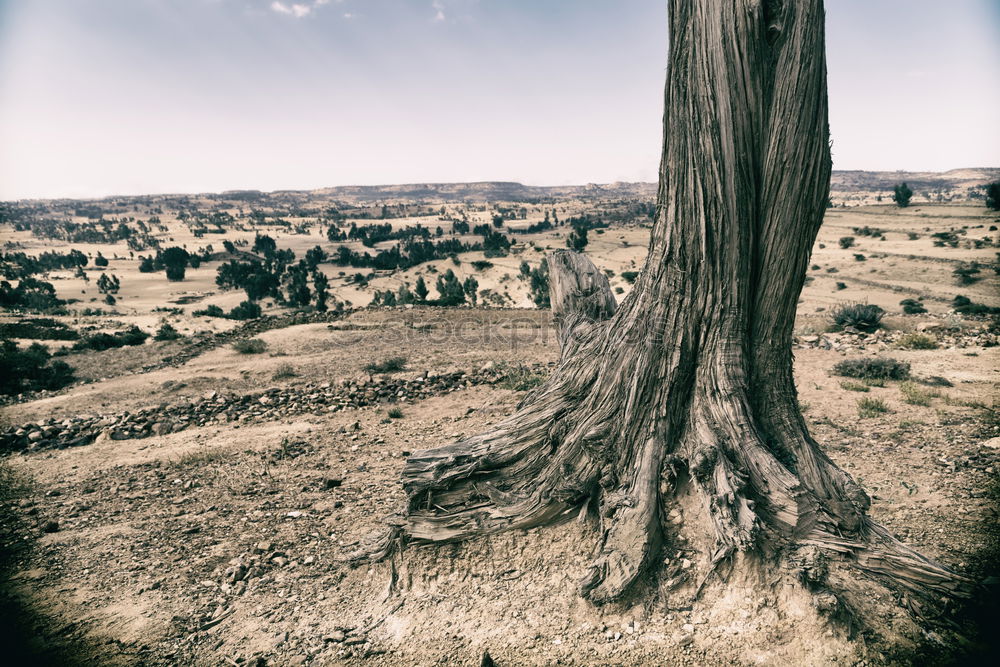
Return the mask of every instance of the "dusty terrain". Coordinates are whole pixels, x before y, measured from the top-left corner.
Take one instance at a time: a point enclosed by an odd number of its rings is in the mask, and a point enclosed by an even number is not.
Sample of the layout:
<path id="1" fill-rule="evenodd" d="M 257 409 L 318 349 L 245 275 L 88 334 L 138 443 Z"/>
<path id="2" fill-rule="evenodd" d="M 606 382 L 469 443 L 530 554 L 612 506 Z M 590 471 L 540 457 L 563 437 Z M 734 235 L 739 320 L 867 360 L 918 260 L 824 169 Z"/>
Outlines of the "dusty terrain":
<path id="1" fill-rule="evenodd" d="M 799 664 L 883 664 L 985 659 L 991 638 L 979 634 L 968 610 L 951 610 L 958 629 L 937 627 L 891 642 L 820 623 L 808 602 L 791 593 L 759 595 L 761 582 L 731 581 L 686 601 L 660 592 L 655 578 L 676 576 L 698 559 L 704 537 L 683 531 L 698 508 L 681 505 L 674 520 L 685 539 L 671 546 L 656 577 L 626 603 L 598 609 L 580 600 L 575 587 L 598 540 L 586 518 L 551 528 L 487 537 L 461 545 L 411 548 L 387 563 L 353 568 L 344 562 L 404 501 L 397 478 L 406 454 L 473 433 L 508 415 L 557 360 L 557 345 L 548 313 L 531 309 L 409 308 L 350 310 L 299 324 L 288 318 L 258 329 L 227 320 L 191 316 L 190 310 L 212 302 L 230 308 L 245 297 L 214 286 L 216 263 L 206 261 L 181 283 L 166 283 L 162 273 L 140 274 L 123 246 L 72 245 L 92 254 L 100 249 L 124 283 L 113 315 L 66 315 L 72 325 L 114 329 L 131 322 L 151 331 L 164 315 L 152 310 L 190 293 L 199 300 L 166 317 L 184 334 L 232 329 L 232 338 L 191 338 L 66 356 L 86 382 L 5 405 L 4 422 L 39 434 L 37 448 L 4 456 L 3 573 L 8 579 L 2 625 L 13 656 L 39 664 L 356 665 L 479 664 L 485 651 L 500 665 Z M 975 284 L 957 287 L 951 270 L 961 262 L 994 262 L 997 216 L 975 201 L 915 203 L 906 210 L 874 202 L 830 209 L 814 253 L 797 325 L 796 380 L 809 426 L 834 460 L 858 479 L 873 497 L 872 515 L 910 545 L 997 591 L 1000 346 L 988 320 L 955 316 L 950 303 L 957 293 L 991 306 L 1000 306 L 997 277 L 991 269 Z M 591 234 L 587 254 L 627 293 L 621 273 L 642 266 L 649 226 L 634 219 Z M 516 277 L 521 260 L 537 265 L 547 248 L 565 247 L 564 228 L 527 236 L 522 254 L 490 259 L 495 266 L 476 273 L 481 288 L 509 293 L 509 306 L 529 306 L 527 285 Z M 874 355 L 908 361 L 927 405 L 912 404 L 897 381 L 859 391 L 829 371 L 841 359 Z M 826 333 L 832 306 L 860 299 L 886 308 L 885 332 L 874 336 Z M 373 279 L 364 291 L 337 282 L 339 267 L 324 264 L 338 298 L 363 306 L 373 293 L 451 264 L 446 259 Z M 526 225 L 554 207 L 561 218 L 610 206 L 606 193 L 526 206 Z M 325 240 L 319 225 L 304 235 L 279 227 L 246 228 L 243 238 L 265 231 L 298 254 Z M 79 295 L 81 308 L 96 294 L 94 282 L 52 273 L 60 296 Z M 81 446 L 57 448 L 60 433 L 76 421 L 89 424 L 97 439 Z M 68 246 L 4 228 L 2 238 L 28 252 Z M 938 341 L 938 349 L 901 349 L 901 336 L 920 330 Z M 402 371 L 370 374 L 363 365 L 396 356 L 407 359 Z M 194 246 L 207 242 L 171 219 L 166 235 Z M 231 341 L 253 336 L 267 343 L 260 354 L 238 354 Z M 882 398 L 890 411 L 861 418 L 857 402 Z M 899 300 L 920 297 L 929 313 L 903 316 Z M 930 234 L 951 231 L 959 236 L 955 247 L 935 245 Z M 464 253 L 458 273 L 471 272 L 476 253 Z M 853 232 L 864 226 L 882 229 L 884 240 Z M 437 194 L 452 215 L 464 206 Z M 428 222 L 421 218 L 392 219 L 393 226 Z M 466 212 L 487 221 L 491 208 Z M 843 236 L 855 236 L 855 247 L 840 248 Z"/>

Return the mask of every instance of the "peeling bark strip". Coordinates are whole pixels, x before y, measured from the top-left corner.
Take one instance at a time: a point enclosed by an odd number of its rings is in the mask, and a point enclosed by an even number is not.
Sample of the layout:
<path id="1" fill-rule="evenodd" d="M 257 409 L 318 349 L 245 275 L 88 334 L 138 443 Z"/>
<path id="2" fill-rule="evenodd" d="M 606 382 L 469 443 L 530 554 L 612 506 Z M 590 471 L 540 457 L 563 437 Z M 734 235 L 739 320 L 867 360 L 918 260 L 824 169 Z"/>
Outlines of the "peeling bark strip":
<path id="1" fill-rule="evenodd" d="M 792 373 L 792 330 L 810 251 L 822 221 L 831 173 L 827 109 L 822 0 L 674 0 L 670 5 L 670 45 L 658 211 L 646 264 L 634 289 L 617 310 L 605 277 L 585 257 L 564 250 L 550 256 L 552 304 L 560 326 L 561 362 L 553 377 L 527 397 L 515 414 L 489 432 L 410 457 L 401 476 L 410 501 L 402 532 L 416 541 L 445 542 L 499 530 L 537 526 L 570 517 L 585 503 L 595 500 L 601 525 L 600 551 L 580 590 L 598 604 L 621 598 L 656 557 L 664 537 L 665 507 L 675 489 L 667 469 L 688 476 L 703 499 L 715 545 L 709 571 L 735 552 L 786 553 L 804 545 L 851 560 L 861 572 L 893 581 L 915 592 L 955 593 L 964 581 L 905 547 L 865 516 L 870 501 L 863 491 L 819 449 L 798 409 Z"/>

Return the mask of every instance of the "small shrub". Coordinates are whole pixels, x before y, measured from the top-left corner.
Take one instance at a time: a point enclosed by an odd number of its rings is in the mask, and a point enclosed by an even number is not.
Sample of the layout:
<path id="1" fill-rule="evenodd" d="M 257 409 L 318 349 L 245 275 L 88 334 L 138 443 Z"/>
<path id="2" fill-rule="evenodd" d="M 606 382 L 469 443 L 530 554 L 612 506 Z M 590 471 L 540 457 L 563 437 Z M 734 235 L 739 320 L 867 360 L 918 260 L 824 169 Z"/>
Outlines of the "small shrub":
<path id="1" fill-rule="evenodd" d="M 836 283 L 836 290 L 838 291 L 842 290 L 847 289 L 847 287 L 846 283 L 839 281 L 837 282 Z"/>
<path id="2" fill-rule="evenodd" d="M 273 380 L 279 380 L 291 378 L 297 376 L 293 366 L 285 362 L 277 367 L 272 377 Z"/>
<path id="3" fill-rule="evenodd" d="M 369 374 L 384 373 L 391 373 L 404 370 L 406 365 L 407 359 L 400 356 L 398 357 L 391 357 L 378 362 L 369 362 L 363 366 L 363 370 Z"/>
<path id="4" fill-rule="evenodd" d="M 391 419 L 401 419 L 405 416 L 403 412 L 399 407 L 393 408 L 387 411 L 387 416 Z"/>
<path id="5" fill-rule="evenodd" d="M 848 249 L 854 246 L 855 242 L 855 238 L 850 236 L 846 236 L 839 239 L 839 244 L 842 249 Z"/>
<path id="6" fill-rule="evenodd" d="M 234 350 L 241 354 L 259 354 L 264 352 L 267 348 L 266 342 L 258 338 L 250 338 L 252 339 L 237 340 L 232 346 Z"/>
<path id="7" fill-rule="evenodd" d="M 71 348 L 76 351 L 85 350 L 101 351 L 114 348 L 142 345 L 150 335 L 134 325 L 125 330 L 111 334 L 101 332 L 87 336 L 76 342 Z"/>
<path id="8" fill-rule="evenodd" d="M 881 321 L 885 311 L 877 305 L 871 304 L 854 303 L 839 305 L 831 314 L 835 327 L 838 331 L 850 327 L 860 331 L 870 333 L 878 329 L 881 325 Z"/>
<path id="9" fill-rule="evenodd" d="M 858 416 L 863 419 L 875 417 L 889 412 L 889 408 L 881 398 L 863 397 L 857 401 Z"/>
<path id="10" fill-rule="evenodd" d="M 214 305 L 209 305 L 204 309 L 196 310 L 192 312 L 192 315 L 197 316 L 202 316 L 222 318 L 225 318 L 225 313 L 221 307 Z"/>
<path id="11" fill-rule="evenodd" d="M 902 306 L 904 314 L 920 314 L 928 312 L 922 303 L 916 299 L 909 298 L 901 301 L 900 304 Z"/>
<path id="12" fill-rule="evenodd" d="M 630 284 L 634 284 L 635 281 L 639 275 L 639 271 L 623 271 L 620 275 L 624 280 Z"/>
<path id="13" fill-rule="evenodd" d="M 863 358 L 848 359 L 837 363 L 832 370 L 835 375 L 866 380 L 904 380 L 908 378 L 910 373 L 910 364 L 886 357 L 865 357 Z"/>
<path id="14" fill-rule="evenodd" d="M 981 279 L 979 275 L 981 272 L 981 268 L 977 262 L 964 263 L 956 267 L 952 272 L 956 279 L 956 283 L 960 286 L 965 286 L 973 284 Z"/>
<path id="15" fill-rule="evenodd" d="M 941 395 L 937 392 L 925 389 L 911 381 L 903 382 L 899 387 L 900 391 L 903 396 L 903 400 L 908 404 L 923 406 L 931 406 L 931 399 Z"/>
<path id="16" fill-rule="evenodd" d="M 476 271 L 482 271 L 493 267 L 494 265 L 492 262 L 484 260 L 478 260 L 470 262 L 470 263 Z"/>
<path id="17" fill-rule="evenodd" d="M 842 389 L 849 391 L 861 392 L 866 393 L 870 391 L 870 386 L 864 383 L 847 380 L 839 382 Z"/>
<path id="18" fill-rule="evenodd" d="M 855 261 L 862 262 L 866 261 L 866 259 L 867 259 L 865 255 L 860 253 L 855 253 L 854 256 Z"/>
<path id="19" fill-rule="evenodd" d="M 74 381 L 74 369 L 61 360 L 51 361 L 51 355 L 47 347 L 38 343 L 33 343 L 22 351 L 16 342 L 9 340 L 0 341 L 0 395 L 13 395 L 28 391 L 60 389 Z"/>
<path id="20" fill-rule="evenodd" d="M 545 375 L 534 372 L 530 367 L 522 365 L 512 365 L 504 368 L 504 375 L 497 385 L 501 388 L 517 391 L 528 391 L 542 384 L 545 380 Z"/>
<path id="21" fill-rule="evenodd" d="M 169 341 L 181 338 L 180 332 L 168 322 L 164 322 L 162 324 L 154 336 L 154 340 L 159 341 Z"/>
<path id="22" fill-rule="evenodd" d="M 904 336 L 898 341 L 898 347 L 911 350 L 930 350 L 939 348 L 937 342 L 933 337 L 924 334 L 916 333 L 912 333 Z"/>
<path id="23" fill-rule="evenodd" d="M 996 307 L 991 307 L 984 304 L 972 302 L 969 298 L 958 294 L 953 300 L 952 307 L 955 312 L 966 315 L 971 315 L 976 316 L 1000 314 L 1000 308 Z"/>
<path id="24" fill-rule="evenodd" d="M 244 320 L 255 319 L 261 317 L 262 311 L 260 305 L 252 301 L 246 300 L 235 307 L 228 313 L 227 318 L 235 320 Z"/>

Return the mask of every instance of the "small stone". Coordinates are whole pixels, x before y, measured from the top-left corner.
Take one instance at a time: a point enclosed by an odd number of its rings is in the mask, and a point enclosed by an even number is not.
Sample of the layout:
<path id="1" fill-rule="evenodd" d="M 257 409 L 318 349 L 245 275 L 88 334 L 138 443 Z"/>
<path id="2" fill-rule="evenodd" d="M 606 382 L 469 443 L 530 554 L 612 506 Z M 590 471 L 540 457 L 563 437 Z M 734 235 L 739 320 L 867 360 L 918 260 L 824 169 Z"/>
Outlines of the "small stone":
<path id="1" fill-rule="evenodd" d="M 345 632 L 337 630 L 323 637 L 323 641 L 329 643 L 337 643 L 344 642 L 346 638 Z"/>
<path id="2" fill-rule="evenodd" d="M 682 626 L 682 629 L 684 632 L 691 633 L 695 630 L 694 625 L 690 623 L 687 623 Z"/>
<path id="3" fill-rule="evenodd" d="M 323 480 L 323 489 L 328 490 L 333 489 L 341 486 L 343 482 L 343 479 L 338 477 L 328 477 Z"/>
<path id="4" fill-rule="evenodd" d="M 58 521 L 51 520 L 44 523 L 41 530 L 45 533 L 54 533 L 58 531 L 60 527 Z"/>

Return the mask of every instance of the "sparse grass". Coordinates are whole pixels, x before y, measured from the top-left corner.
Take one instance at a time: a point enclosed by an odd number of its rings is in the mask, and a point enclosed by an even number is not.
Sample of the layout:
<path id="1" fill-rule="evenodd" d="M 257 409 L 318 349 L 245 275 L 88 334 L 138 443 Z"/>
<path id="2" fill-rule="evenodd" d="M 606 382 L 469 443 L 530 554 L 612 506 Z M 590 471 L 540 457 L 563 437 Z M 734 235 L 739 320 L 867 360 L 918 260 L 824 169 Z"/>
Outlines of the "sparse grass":
<path id="1" fill-rule="evenodd" d="M 393 419 L 401 419 L 404 417 L 404 413 L 400 408 L 396 407 L 391 409 L 387 411 L 388 418 Z"/>
<path id="2" fill-rule="evenodd" d="M 850 380 L 840 381 L 841 388 L 848 391 L 862 392 L 866 393 L 870 391 L 870 387 L 866 384 L 862 382 L 858 382 Z"/>
<path id="3" fill-rule="evenodd" d="M 387 374 L 401 371 L 405 369 L 407 361 L 407 357 L 397 356 L 388 358 L 375 362 L 370 362 L 364 365 L 363 370 L 370 374 Z"/>
<path id="4" fill-rule="evenodd" d="M 940 397 L 940 393 L 932 390 L 925 389 L 910 380 L 899 385 L 899 389 L 903 397 L 904 402 L 914 405 L 925 406 L 930 406 L 932 398 Z"/>
<path id="5" fill-rule="evenodd" d="M 883 378 L 866 378 L 862 381 L 869 387 L 884 388 L 886 385 L 886 380 Z"/>
<path id="6" fill-rule="evenodd" d="M 277 367 L 272 377 L 273 380 L 280 380 L 298 376 L 293 366 L 287 363 L 283 363 Z"/>
<path id="7" fill-rule="evenodd" d="M 935 338 L 921 333 L 912 333 L 904 336 L 898 341 L 897 346 L 902 349 L 915 350 L 933 350 L 939 347 Z"/>
<path id="8" fill-rule="evenodd" d="M 240 354 L 260 354 L 267 350 L 267 346 L 266 342 L 258 338 L 253 338 L 251 339 L 239 340 L 233 343 L 232 348 Z"/>
<path id="9" fill-rule="evenodd" d="M 181 456 L 176 463 L 180 466 L 196 466 L 209 464 L 220 460 L 226 457 L 227 452 L 220 449 L 214 449 L 210 450 L 200 450 L 189 452 Z"/>
<path id="10" fill-rule="evenodd" d="M 516 391 L 528 391 L 542 384 L 545 380 L 545 375 L 535 372 L 530 368 L 523 365 L 512 365 L 504 368 L 504 374 L 497 386 L 501 388 Z"/>
<path id="11" fill-rule="evenodd" d="M 865 419 L 875 417 L 890 412 L 889 408 L 883 400 L 879 398 L 863 397 L 857 401 L 857 408 L 859 417 Z"/>
<path id="12" fill-rule="evenodd" d="M 908 378 L 910 373 L 910 364 L 890 358 L 880 357 L 860 358 L 843 360 L 835 365 L 832 370 L 835 375 L 866 380 L 904 380 Z M 870 383 L 869 386 L 879 386 Z"/>

